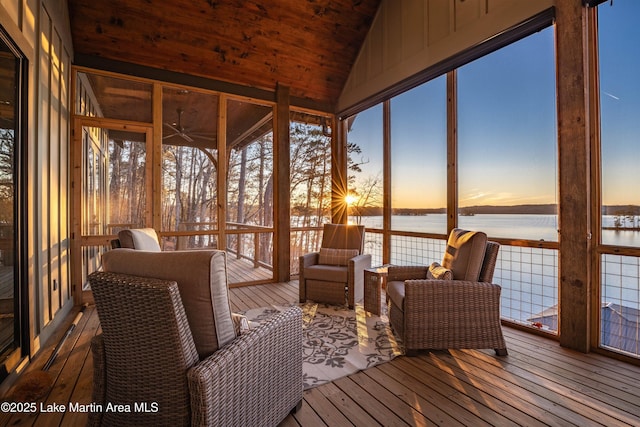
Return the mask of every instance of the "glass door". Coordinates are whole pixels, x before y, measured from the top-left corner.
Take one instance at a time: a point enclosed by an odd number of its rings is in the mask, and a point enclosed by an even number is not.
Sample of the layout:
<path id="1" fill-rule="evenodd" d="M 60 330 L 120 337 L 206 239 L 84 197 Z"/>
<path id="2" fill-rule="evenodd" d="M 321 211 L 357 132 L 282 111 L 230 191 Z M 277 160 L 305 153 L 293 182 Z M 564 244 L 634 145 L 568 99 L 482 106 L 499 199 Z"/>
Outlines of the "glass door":
<path id="1" fill-rule="evenodd" d="M 0 28 L 0 364 L 0 382 L 5 374 L 12 369 L 22 355 L 29 351 L 22 346 L 28 344 L 28 332 L 25 323 L 28 304 L 25 287 L 26 281 L 22 277 L 20 252 L 22 239 L 21 214 L 23 200 L 20 189 L 22 127 L 23 70 L 25 66 L 22 55 L 16 50 Z"/>
<path id="2" fill-rule="evenodd" d="M 75 182 L 81 182 L 79 193 L 74 193 L 80 202 L 74 204 L 74 226 L 81 236 L 78 258 L 82 260 L 80 267 L 82 271 L 74 270 L 84 286 L 87 275 L 100 268 L 100 255 L 109 248 L 110 243 L 121 229 L 147 227 L 151 226 L 151 209 L 148 202 L 151 191 L 150 143 L 152 131 L 150 127 L 116 124 L 104 119 L 83 118 L 78 120 L 75 135 L 81 137 L 75 143 L 75 147 L 81 149 L 74 155 L 75 171 L 82 176 L 76 176 Z"/>

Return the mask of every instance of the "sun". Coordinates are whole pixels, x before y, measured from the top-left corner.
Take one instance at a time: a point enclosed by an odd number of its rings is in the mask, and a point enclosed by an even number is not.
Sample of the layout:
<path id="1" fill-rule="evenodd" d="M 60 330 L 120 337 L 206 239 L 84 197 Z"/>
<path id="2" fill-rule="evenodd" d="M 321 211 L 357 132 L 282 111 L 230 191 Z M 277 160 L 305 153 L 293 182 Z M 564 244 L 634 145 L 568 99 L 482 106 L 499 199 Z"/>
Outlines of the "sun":
<path id="1" fill-rule="evenodd" d="M 350 194 L 346 196 L 345 197 L 345 201 L 348 206 L 352 206 L 353 205 L 357 202 L 357 197 L 354 195 Z"/>

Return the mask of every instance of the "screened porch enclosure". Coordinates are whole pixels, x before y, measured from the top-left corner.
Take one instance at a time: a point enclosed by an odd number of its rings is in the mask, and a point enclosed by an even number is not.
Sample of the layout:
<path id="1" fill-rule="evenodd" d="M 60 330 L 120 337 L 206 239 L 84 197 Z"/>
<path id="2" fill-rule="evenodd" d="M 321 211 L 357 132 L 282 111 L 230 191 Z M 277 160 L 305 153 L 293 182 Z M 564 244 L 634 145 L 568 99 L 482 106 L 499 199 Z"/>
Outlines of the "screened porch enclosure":
<path id="1" fill-rule="evenodd" d="M 597 128 L 594 117 L 590 122 L 592 138 L 591 177 L 573 163 L 576 147 L 564 137 L 559 112 L 569 108 L 559 102 L 558 30 L 553 12 L 546 11 L 517 29 L 504 45 L 485 47 L 481 55 L 447 67 L 383 98 L 334 115 L 295 107 L 275 96 L 256 98 L 77 67 L 74 122 L 84 138 L 76 165 L 81 165 L 83 184 L 78 218 L 82 218 L 82 277 L 99 267 L 99 257 L 120 228 L 151 226 L 159 232 L 164 250 L 215 248 L 228 251 L 232 285 L 282 281 L 297 275 L 298 256 L 316 250 L 321 240 L 321 225 L 327 222 L 352 222 L 367 225 L 366 250 L 373 255 L 373 264 L 426 265 L 442 259 L 448 231 L 455 227 L 483 230 L 501 245 L 495 281 L 502 285 L 502 317 L 506 322 L 560 339 L 562 306 L 600 333 L 586 345 L 587 325 L 565 319 L 586 347 L 608 349 L 637 359 L 640 303 L 637 240 L 624 237 L 637 234 L 637 198 L 631 192 L 618 201 L 610 197 L 613 187 L 625 188 L 616 171 L 622 170 L 635 177 L 633 165 L 616 166 L 615 144 L 629 144 L 628 153 L 638 148 L 610 128 L 619 121 Z M 584 311 L 571 295 L 572 286 L 562 286 L 561 266 L 594 294 L 593 301 L 584 301 Z M 601 34 L 591 33 L 587 44 L 593 57 L 599 40 L 605 50 L 611 33 L 605 25 Z M 584 180 L 579 207 L 568 188 Z M 618 110 L 602 102 L 602 120 Z M 599 74 L 603 81 L 616 79 L 605 66 Z M 598 257 L 583 269 L 586 251 Z M 626 37 L 638 38 L 631 28 Z"/>
<path id="2" fill-rule="evenodd" d="M 274 175 L 277 162 L 274 145 L 274 104 L 185 87 L 175 87 L 160 83 L 127 78 L 91 71 L 80 70 L 76 73 L 75 160 L 78 183 L 82 182 L 81 191 L 77 193 L 74 208 L 81 221 L 77 224 L 82 236 L 82 267 L 76 272 L 85 284 L 88 274 L 100 268 L 100 258 L 121 229 L 151 227 L 158 231 L 163 250 L 175 250 L 213 248 L 227 250 L 230 270 L 229 278 L 232 285 L 274 281 L 274 234 L 276 219 L 275 196 L 280 189 L 274 185 Z M 319 247 L 321 224 L 330 221 L 331 184 L 331 122 L 327 115 L 298 111 L 290 111 L 291 153 L 291 186 L 287 194 L 291 194 L 291 272 L 296 274 L 297 256 Z M 279 216 L 289 221 L 289 212 L 283 212 Z"/>
<path id="3" fill-rule="evenodd" d="M 126 79 L 92 70 L 79 70 L 76 88 L 78 95 L 77 127 L 81 129 L 82 211 L 82 279 L 100 267 L 100 257 L 121 228 L 152 227 L 159 231 L 163 250 L 215 248 L 228 251 L 230 285 L 275 282 L 274 259 L 281 252 L 273 238 L 279 221 L 286 221 L 290 230 L 288 276 L 296 278 L 299 256 L 319 248 L 323 223 L 332 221 L 332 165 L 341 160 L 332 156 L 332 118 L 317 113 L 290 111 L 288 167 L 279 162 L 274 144 L 274 104 L 190 88 L 169 86 L 158 82 Z M 419 206 L 419 199 L 436 188 L 447 188 L 447 170 L 440 166 L 447 158 L 446 107 L 447 75 L 344 120 L 346 139 L 345 161 L 347 190 L 337 209 L 343 209 L 348 221 L 367 226 L 366 251 L 373 255 L 373 264 L 426 265 L 443 258 L 448 224 L 446 195 L 440 191 L 435 207 Z M 533 213 L 516 212 L 517 225 L 509 215 L 486 211 L 486 207 L 461 202 L 457 207 L 457 226 L 483 230 L 502 245 L 495 277 L 503 288 L 502 317 L 513 324 L 554 335 L 558 333 L 558 256 L 556 198 L 550 204 L 538 206 Z M 638 329 L 627 306 L 603 303 L 602 345 L 637 355 L 637 340 L 629 337 Z M 432 128 L 415 116 L 405 117 L 402 108 L 415 95 L 435 101 L 432 105 L 422 105 L 424 116 L 445 121 Z M 277 169 L 288 169 L 290 211 L 277 211 L 275 201 L 279 188 L 273 184 Z M 412 134 L 430 153 L 428 168 L 401 137 Z M 539 165 L 541 171 L 557 161 L 554 148 Z M 429 177 L 410 186 L 401 184 L 406 175 L 412 179 L 424 173 Z M 402 205 L 401 194 L 409 189 L 415 205 Z M 543 38 L 544 48 L 538 50 L 548 53 L 553 47 L 546 38 L 550 30 L 535 37 Z M 543 127 L 556 120 L 552 114 L 544 123 L 534 121 L 528 126 Z M 385 139 L 385 114 L 394 130 Z M 620 276 L 605 265 L 609 281 Z M 547 145 L 556 146 L 555 132 L 551 132 Z M 522 127 L 509 132 L 525 133 L 530 131 Z M 556 178 L 553 174 L 550 187 L 553 195 Z M 518 97 L 514 98 L 510 108 L 517 108 Z M 469 157 L 468 169 L 477 167 Z M 547 98 L 555 96 L 551 85 Z M 127 120 L 129 108 L 134 120 Z M 517 42 L 509 49 L 518 50 Z M 523 197 L 529 189 L 522 187 Z"/>

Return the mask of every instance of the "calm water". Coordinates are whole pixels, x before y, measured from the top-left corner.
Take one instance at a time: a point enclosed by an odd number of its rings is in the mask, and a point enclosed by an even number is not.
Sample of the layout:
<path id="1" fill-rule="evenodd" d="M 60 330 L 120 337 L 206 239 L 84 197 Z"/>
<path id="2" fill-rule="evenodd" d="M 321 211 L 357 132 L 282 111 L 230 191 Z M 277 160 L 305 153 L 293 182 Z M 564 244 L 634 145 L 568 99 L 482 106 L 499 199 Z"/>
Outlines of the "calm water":
<path id="1" fill-rule="evenodd" d="M 534 215 L 520 214 L 516 215 L 500 214 L 478 214 L 473 216 L 459 216 L 459 224 L 461 228 L 484 231 L 490 237 L 511 238 L 533 240 L 558 241 L 558 223 L 556 215 Z M 422 216 L 392 216 L 392 230 L 397 231 L 408 231 L 446 234 L 446 214 L 430 214 Z M 602 230 L 602 240 L 604 244 L 624 246 L 640 246 L 640 231 L 622 230 Z M 360 222 L 367 227 L 382 229 L 382 216 L 362 216 Z M 613 216 L 603 216 L 603 227 L 613 226 Z"/>

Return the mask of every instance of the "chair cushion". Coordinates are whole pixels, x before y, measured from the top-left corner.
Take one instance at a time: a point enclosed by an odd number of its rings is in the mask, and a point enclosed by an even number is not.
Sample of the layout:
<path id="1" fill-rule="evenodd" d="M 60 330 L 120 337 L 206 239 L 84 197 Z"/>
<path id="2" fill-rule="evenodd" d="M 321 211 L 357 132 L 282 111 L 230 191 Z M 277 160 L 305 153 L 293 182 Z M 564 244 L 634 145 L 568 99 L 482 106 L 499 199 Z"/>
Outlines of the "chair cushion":
<path id="1" fill-rule="evenodd" d="M 327 248 L 354 249 L 358 249 L 360 254 L 364 252 L 364 239 L 365 227 L 361 225 L 329 224 L 324 224 L 323 229 L 322 243 L 320 247 Z"/>
<path id="2" fill-rule="evenodd" d="M 460 280 L 477 281 L 481 270 L 487 243 L 487 235 L 482 232 L 476 232 L 457 229 L 453 229 L 450 234 L 442 263 L 442 266 L 452 271 L 454 280 Z"/>
<path id="3" fill-rule="evenodd" d="M 360 255 L 358 249 L 342 249 L 324 248 L 320 248 L 318 264 L 331 265 L 344 266 L 348 265 L 348 261 L 355 256 Z"/>
<path id="4" fill-rule="evenodd" d="M 449 280 L 453 280 L 453 275 L 451 270 L 446 268 L 442 266 L 437 262 L 433 262 L 430 266 L 427 272 L 427 279 Z"/>
<path id="5" fill-rule="evenodd" d="M 336 282 L 347 283 L 348 279 L 348 267 L 344 266 L 324 265 L 319 264 L 317 265 L 313 265 L 305 268 L 304 273 L 304 278 L 306 279 Z"/>
<path id="6" fill-rule="evenodd" d="M 104 271 L 168 280 L 177 282 L 180 294 L 199 357 L 203 359 L 236 338 L 228 294 L 225 252 L 217 250 L 196 250 L 153 252 L 127 249 L 114 249 L 103 254 L 102 259 Z"/>
<path id="7" fill-rule="evenodd" d="M 153 251 L 161 252 L 161 249 L 156 231 L 152 228 L 142 228 L 140 229 L 127 229 L 121 230 L 118 234 L 118 238 L 120 242 L 120 247 L 125 248 L 129 248 L 138 250 Z"/>
<path id="8" fill-rule="evenodd" d="M 396 306 L 402 310 L 404 310 L 405 286 L 404 281 L 391 281 L 387 283 L 387 287 L 386 291 L 388 296 L 390 300 L 394 302 Z"/>

